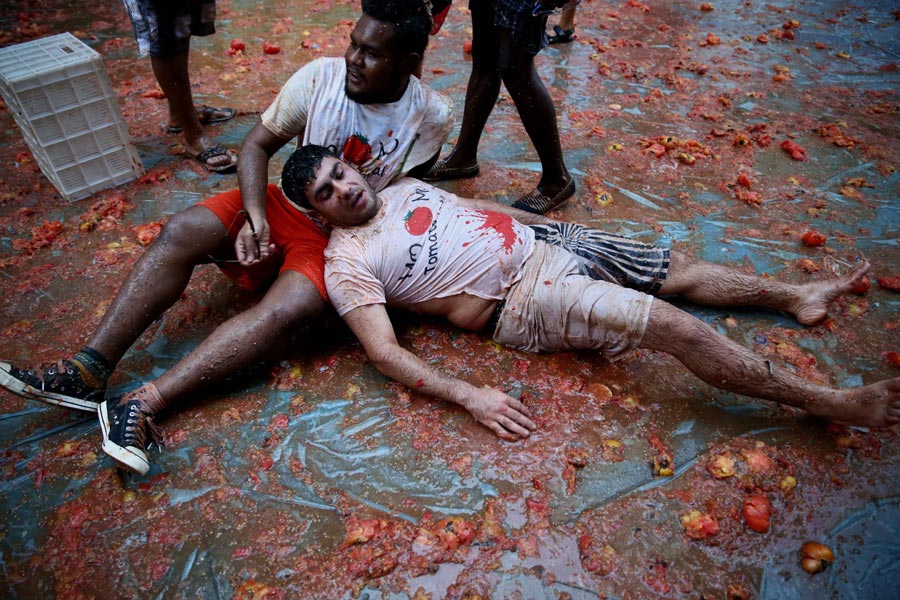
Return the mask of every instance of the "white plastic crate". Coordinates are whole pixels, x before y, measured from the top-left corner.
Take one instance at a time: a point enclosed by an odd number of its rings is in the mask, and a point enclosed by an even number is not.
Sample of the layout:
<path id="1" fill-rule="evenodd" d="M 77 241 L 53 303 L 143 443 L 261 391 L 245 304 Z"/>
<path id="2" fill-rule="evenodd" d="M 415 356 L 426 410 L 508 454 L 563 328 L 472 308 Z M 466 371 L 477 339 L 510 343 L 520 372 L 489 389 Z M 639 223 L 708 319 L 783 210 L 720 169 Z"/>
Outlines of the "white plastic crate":
<path id="1" fill-rule="evenodd" d="M 115 95 L 99 54 L 69 33 L 64 33 L 0 49 L 0 93 L 10 109 L 42 171 L 65 199 L 72 201 L 84 198 L 97 191 L 125 183 L 143 174 L 143 168 L 131 141 Z"/>

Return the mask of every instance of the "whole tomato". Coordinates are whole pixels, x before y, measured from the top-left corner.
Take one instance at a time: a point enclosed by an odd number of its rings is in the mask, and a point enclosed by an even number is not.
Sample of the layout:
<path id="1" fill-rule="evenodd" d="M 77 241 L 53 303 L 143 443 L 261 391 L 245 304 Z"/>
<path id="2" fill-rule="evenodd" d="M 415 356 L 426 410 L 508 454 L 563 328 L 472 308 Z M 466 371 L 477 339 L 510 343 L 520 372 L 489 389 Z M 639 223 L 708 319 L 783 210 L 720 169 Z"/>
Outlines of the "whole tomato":
<path id="1" fill-rule="evenodd" d="M 802 241 L 805 245 L 813 247 L 821 246 L 825 244 L 827 240 L 826 236 L 815 230 L 810 230 L 805 233 L 802 237 Z"/>

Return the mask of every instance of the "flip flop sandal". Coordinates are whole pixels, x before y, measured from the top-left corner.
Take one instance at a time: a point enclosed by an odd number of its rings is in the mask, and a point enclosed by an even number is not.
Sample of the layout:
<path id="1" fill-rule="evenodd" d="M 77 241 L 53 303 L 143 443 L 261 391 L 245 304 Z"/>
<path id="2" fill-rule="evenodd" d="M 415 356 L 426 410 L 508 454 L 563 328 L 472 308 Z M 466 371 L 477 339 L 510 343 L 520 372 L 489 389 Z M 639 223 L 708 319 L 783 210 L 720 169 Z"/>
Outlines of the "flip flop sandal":
<path id="1" fill-rule="evenodd" d="M 562 29 L 559 25 L 554 25 L 553 29 L 556 34 L 548 37 L 548 44 L 557 44 L 568 43 L 573 42 L 575 30 L 574 28 L 567 30 Z"/>
<path id="2" fill-rule="evenodd" d="M 196 109 L 199 122 L 203 125 L 208 125 L 221 123 L 233 119 L 235 115 L 234 109 L 230 108 L 217 108 L 206 105 L 202 105 Z M 178 126 L 166 125 L 165 128 L 168 133 L 181 133 L 183 128 Z M 216 113 L 221 113 L 225 116 L 215 116 Z"/>
<path id="3" fill-rule="evenodd" d="M 480 173 L 480 168 L 478 164 L 467 167 L 456 168 L 447 166 L 446 161 L 442 160 L 438 160 L 421 178 L 425 182 L 469 178 L 475 177 Z"/>
<path id="4" fill-rule="evenodd" d="M 198 161 L 209 171 L 217 173 L 229 173 L 235 171 L 237 166 L 237 161 L 235 157 L 230 164 L 211 166 L 208 162 L 210 158 L 221 156 L 230 156 L 228 149 L 220 144 L 216 144 L 192 157 Z"/>
<path id="5" fill-rule="evenodd" d="M 575 184 L 573 178 L 555 197 L 551 198 L 542 193 L 536 189 L 531 192 L 520 197 L 512 206 L 517 209 L 537 214 L 544 214 L 558 207 L 575 193 Z"/>

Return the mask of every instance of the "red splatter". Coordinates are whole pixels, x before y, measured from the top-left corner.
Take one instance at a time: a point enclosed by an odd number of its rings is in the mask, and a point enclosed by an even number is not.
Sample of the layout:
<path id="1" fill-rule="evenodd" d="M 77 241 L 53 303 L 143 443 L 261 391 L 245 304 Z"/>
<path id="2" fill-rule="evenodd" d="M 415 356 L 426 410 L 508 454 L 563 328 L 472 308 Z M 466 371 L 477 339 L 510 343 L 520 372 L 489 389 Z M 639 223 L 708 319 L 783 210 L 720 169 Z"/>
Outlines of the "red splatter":
<path id="1" fill-rule="evenodd" d="M 417 379 L 416 386 L 418 388 L 420 388 L 424 386 L 424 384 L 423 380 L 419 379 L 418 381 Z"/>
<path id="2" fill-rule="evenodd" d="M 236 549 L 235 549 L 232 555 L 232 558 L 239 559 L 248 557 L 251 553 L 251 549 L 248 547 L 241 547 Z"/>
<path id="3" fill-rule="evenodd" d="M 485 220 L 477 230 L 491 229 L 497 232 L 503 239 L 503 249 L 508 253 L 510 253 L 517 238 L 513 228 L 513 221 L 510 216 L 498 213 L 487 211 L 478 211 L 485 216 Z"/>
<path id="4" fill-rule="evenodd" d="M 279 429 L 288 427 L 289 423 L 289 418 L 284 414 L 277 414 L 272 420 L 270 426 L 273 429 Z"/>
<path id="5" fill-rule="evenodd" d="M 891 351 L 883 354 L 886 360 L 895 366 L 900 367 L 900 352 Z"/>
<path id="6" fill-rule="evenodd" d="M 143 246 L 149 246 L 158 236 L 162 230 L 162 225 L 159 221 L 146 224 L 140 225 L 135 229 L 138 242 Z"/>

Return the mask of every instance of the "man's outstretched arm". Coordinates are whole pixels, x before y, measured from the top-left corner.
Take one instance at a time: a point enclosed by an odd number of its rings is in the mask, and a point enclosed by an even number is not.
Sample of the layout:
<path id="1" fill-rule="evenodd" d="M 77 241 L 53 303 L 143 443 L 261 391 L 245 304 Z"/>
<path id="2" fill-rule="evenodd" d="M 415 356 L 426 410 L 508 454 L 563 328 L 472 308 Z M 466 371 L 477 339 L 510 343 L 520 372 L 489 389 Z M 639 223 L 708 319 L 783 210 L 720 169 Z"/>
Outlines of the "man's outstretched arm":
<path id="1" fill-rule="evenodd" d="M 481 423 L 503 439 L 514 440 L 527 436 L 537 427 L 530 417 L 530 412 L 522 403 L 498 390 L 488 387 L 478 388 L 462 380 L 442 373 L 400 346 L 397 341 L 393 327 L 384 305 L 377 304 L 359 307 L 344 315 L 344 319 L 359 340 L 368 356 L 383 374 L 417 391 L 459 404 L 465 408 Z"/>

